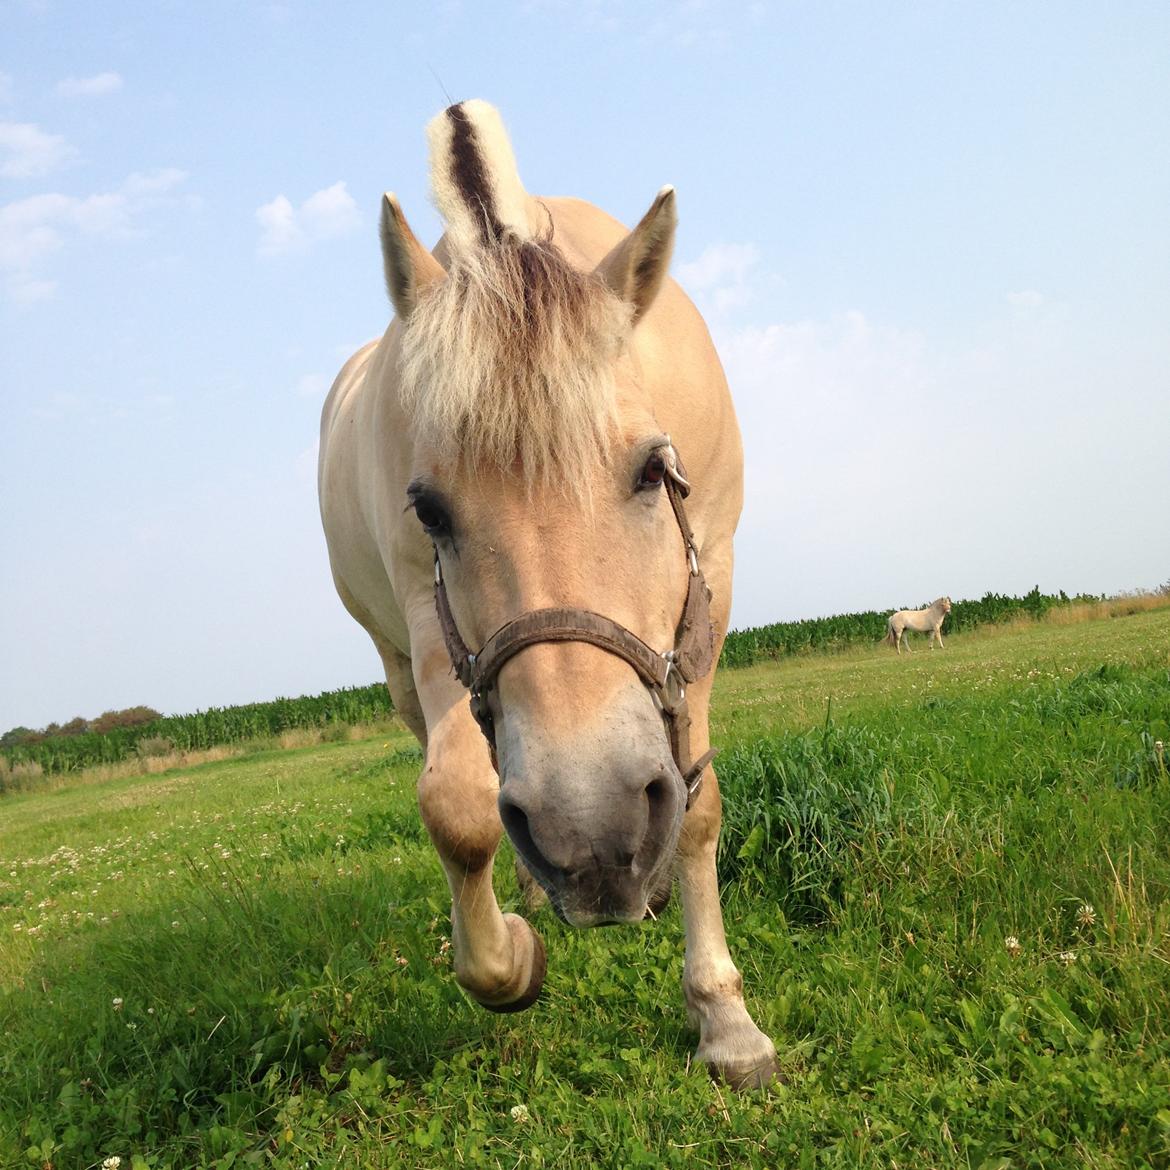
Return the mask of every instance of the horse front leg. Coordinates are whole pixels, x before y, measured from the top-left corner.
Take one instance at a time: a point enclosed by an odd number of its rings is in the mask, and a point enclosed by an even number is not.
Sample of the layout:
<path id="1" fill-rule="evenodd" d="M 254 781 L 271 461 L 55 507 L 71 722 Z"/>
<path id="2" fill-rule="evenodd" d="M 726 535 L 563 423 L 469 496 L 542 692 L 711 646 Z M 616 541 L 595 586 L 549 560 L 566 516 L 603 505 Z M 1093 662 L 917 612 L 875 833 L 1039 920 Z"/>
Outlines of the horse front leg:
<path id="1" fill-rule="evenodd" d="M 466 693 L 460 690 L 436 724 L 429 728 L 426 758 L 418 786 L 419 811 L 445 872 L 452 899 L 452 950 L 456 980 L 478 1004 L 496 1012 L 515 1012 L 529 1007 L 538 997 L 546 972 L 545 948 L 539 936 L 522 916 L 501 913 L 492 886 L 493 860 L 503 832 L 497 806 L 498 780 L 492 767 L 487 746 L 467 707 Z"/>
<path id="2" fill-rule="evenodd" d="M 700 1032 L 696 1059 L 707 1064 L 713 1074 L 736 1089 L 763 1087 L 776 1075 L 776 1052 L 772 1041 L 755 1025 L 744 1004 L 742 976 L 732 960 L 727 947 L 716 873 L 716 851 L 721 818 L 721 805 L 717 777 L 709 766 L 698 799 L 687 813 L 681 833 L 676 866 L 686 935 L 683 989 L 689 1023 Z"/>

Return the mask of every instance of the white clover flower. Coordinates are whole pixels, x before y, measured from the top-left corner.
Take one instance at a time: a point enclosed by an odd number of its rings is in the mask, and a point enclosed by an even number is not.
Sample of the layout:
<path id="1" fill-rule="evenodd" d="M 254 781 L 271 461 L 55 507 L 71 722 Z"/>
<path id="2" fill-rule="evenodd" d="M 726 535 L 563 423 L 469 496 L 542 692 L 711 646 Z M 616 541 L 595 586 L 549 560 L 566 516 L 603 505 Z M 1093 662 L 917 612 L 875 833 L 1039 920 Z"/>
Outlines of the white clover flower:
<path id="1" fill-rule="evenodd" d="M 121 1163 L 121 1158 L 115 1154 L 104 1159 L 101 1165 L 103 1170 L 119 1170 Z"/>
<path id="2" fill-rule="evenodd" d="M 115 1011 L 121 1011 L 123 1006 L 124 1001 L 122 997 L 114 997 L 112 1001 L 112 1006 Z"/>
<path id="3" fill-rule="evenodd" d="M 1096 912 L 1094 907 L 1088 903 L 1084 903 L 1077 909 L 1076 918 L 1077 925 L 1083 928 L 1087 928 L 1096 924 Z"/>
<path id="4" fill-rule="evenodd" d="M 1013 935 L 1008 935 L 1004 941 L 1005 949 L 1012 958 L 1018 957 L 1022 952 L 1022 947 L 1017 937 Z"/>
<path id="5" fill-rule="evenodd" d="M 511 1107 L 510 1114 L 513 1121 L 517 1123 L 522 1123 L 527 1122 L 530 1118 L 529 1110 L 525 1104 L 518 1104 Z"/>
<path id="6" fill-rule="evenodd" d="M 1058 958 L 1065 966 L 1070 966 L 1075 962 L 1077 957 L 1075 951 L 1064 951 L 1059 953 Z"/>

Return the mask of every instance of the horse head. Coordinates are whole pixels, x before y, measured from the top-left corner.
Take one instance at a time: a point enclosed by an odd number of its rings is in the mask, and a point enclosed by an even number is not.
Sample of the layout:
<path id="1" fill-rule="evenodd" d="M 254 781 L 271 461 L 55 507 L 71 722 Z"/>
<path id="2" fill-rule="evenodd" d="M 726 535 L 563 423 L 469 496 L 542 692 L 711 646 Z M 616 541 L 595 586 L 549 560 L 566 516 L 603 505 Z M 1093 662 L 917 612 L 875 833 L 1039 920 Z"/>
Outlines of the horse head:
<path id="1" fill-rule="evenodd" d="M 676 220 L 673 190 L 664 187 L 640 223 L 590 269 L 583 270 L 560 251 L 547 228 L 547 213 L 523 190 L 503 127 L 491 106 L 470 102 L 453 107 L 430 123 L 432 186 L 448 231 L 434 258 L 417 242 L 393 196 L 383 202 L 382 235 L 386 277 L 401 327 L 401 392 L 412 430 L 412 464 L 404 504 L 433 544 L 447 643 L 456 668 L 469 670 L 493 635 L 528 615 L 560 610 L 571 615 L 555 635 L 515 647 L 475 700 L 499 772 L 499 813 L 512 842 L 561 915 L 576 926 L 638 919 L 669 878 L 687 797 L 656 691 L 629 661 L 596 639 L 570 637 L 574 615 L 598 614 L 659 655 L 675 646 L 694 562 L 667 489 L 684 482 L 673 447 L 644 388 L 645 365 L 655 353 L 634 346 L 666 277 Z"/>

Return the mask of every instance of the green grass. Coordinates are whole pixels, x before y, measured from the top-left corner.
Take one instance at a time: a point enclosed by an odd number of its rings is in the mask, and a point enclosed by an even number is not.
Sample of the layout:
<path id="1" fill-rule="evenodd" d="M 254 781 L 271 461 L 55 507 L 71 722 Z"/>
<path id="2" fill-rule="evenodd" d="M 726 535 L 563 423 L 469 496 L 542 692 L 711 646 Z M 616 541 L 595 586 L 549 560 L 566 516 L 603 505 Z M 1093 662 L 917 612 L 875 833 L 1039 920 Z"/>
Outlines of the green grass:
<path id="1" fill-rule="evenodd" d="M 1170 777 L 1155 742 L 1170 743 L 1170 613 L 1161 610 L 1114 620 L 955 637 L 940 654 L 861 650 L 755 666 L 719 677 L 713 723 L 726 806 L 722 871 L 728 934 L 755 1018 L 776 1040 L 787 1082 L 762 1095 L 731 1096 L 692 1066 L 680 992 L 682 941 L 677 907 L 647 926 L 578 933 L 538 914 L 551 965 L 542 1001 L 519 1017 L 494 1017 L 466 1003 L 450 976 L 446 888 L 413 806 L 418 756 L 405 735 L 261 754 L 185 770 L 5 798 L 0 843 L 0 1166 L 94 1167 L 116 1154 L 124 1166 L 533 1166 L 1166 1167 L 1170 1155 Z M 499 858 L 496 887 L 509 908 L 519 901 L 508 858 Z"/>

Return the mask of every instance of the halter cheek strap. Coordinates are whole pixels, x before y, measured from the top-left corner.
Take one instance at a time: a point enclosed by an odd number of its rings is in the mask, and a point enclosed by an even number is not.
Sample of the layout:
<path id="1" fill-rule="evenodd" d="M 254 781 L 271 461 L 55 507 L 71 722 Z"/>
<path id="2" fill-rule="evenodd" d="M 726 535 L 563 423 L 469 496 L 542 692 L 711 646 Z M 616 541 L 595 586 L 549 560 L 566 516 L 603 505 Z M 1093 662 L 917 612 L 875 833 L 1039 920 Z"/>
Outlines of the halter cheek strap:
<path id="1" fill-rule="evenodd" d="M 457 677 L 470 691 L 470 707 L 495 756 L 495 733 L 489 698 L 505 663 L 527 647 L 544 642 L 584 642 L 600 648 L 630 664 L 650 692 L 664 718 L 674 760 L 686 788 L 688 810 L 700 792 L 704 771 L 717 752 L 713 749 L 692 761 L 690 743 L 691 721 L 685 688 L 708 673 L 714 660 L 714 634 L 709 612 L 710 594 L 699 565 L 698 548 L 682 503 L 690 489 L 671 447 L 664 485 L 687 549 L 689 572 L 687 594 L 673 649 L 660 654 L 627 629 L 603 615 L 585 609 L 554 607 L 531 611 L 505 624 L 490 636 L 478 653 L 471 653 L 460 634 L 451 610 L 437 552 L 435 556 L 435 600 L 439 625 Z"/>

